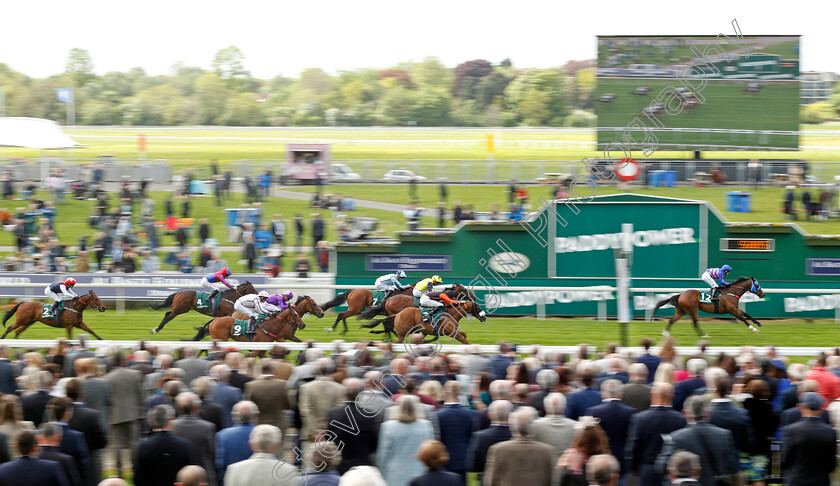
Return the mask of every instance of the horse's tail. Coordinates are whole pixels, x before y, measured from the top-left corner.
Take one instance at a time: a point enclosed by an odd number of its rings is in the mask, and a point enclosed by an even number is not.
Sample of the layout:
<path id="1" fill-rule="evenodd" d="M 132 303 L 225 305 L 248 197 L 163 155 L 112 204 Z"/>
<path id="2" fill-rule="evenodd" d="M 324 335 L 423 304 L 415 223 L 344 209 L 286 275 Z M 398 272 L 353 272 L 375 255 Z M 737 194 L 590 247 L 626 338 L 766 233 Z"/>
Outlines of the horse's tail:
<path id="1" fill-rule="evenodd" d="M 5 326 L 6 328 L 6 321 L 13 315 L 14 315 L 18 308 L 19 307 L 21 306 L 23 302 L 21 302 L 17 304 L 6 313 L 2 322 L 4 328 Z"/>
<path id="2" fill-rule="evenodd" d="M 174 298 L 178 293 L 172 293 L 160 304 L 154 302 L 150 303 L 150 307 L 155 310 L 157 310 L 165 307 L 169 307 L 172 305 Z"/>
<path id="3" fill-rule="evenodd" d="M 395 329 L 394 326 L 396 317 L 396 313 L 395 315 L 390 316 L 383 320 L 382 323 L 386 333 L 395 333 Z"/>
<path id="4" fill-rule="evenodd" d="M 381 305 L 376 305 L 378 306 L 374 306 L 357 316 L 357 320 L 364 319 L 372 319 L 378 315 L 379 315 L 382 310 L 384 310 Z"/>
<path id="5" fill-rule="evenodd" d="M 195 328 L 198 332 L 195 337 L 192 338 L 191 341 L 200 341 L 205 337 L 209 335 L 209 326 L 213 321 L 215 319 L 211 319 L 211 320 L 204 324 L 203 326 Z"/>
<path id="6" fill-rule="evenodd" d="M 654 315 L 659 308 L 667 304 L 672 304 L 675 308 L 679 309 L 680 307 L 678 303 L 678 299 L 680 294 L 676 294 L 668 298 L 658 302 L 654 308 L 651 314 L 651 322 L 653 319 Z"/>
<path id="7" fill-rule="evenodd" d="M 349 290 L 338 295 L 333 299 L 328 302 L 320 308 L 325 311 L 336 306 L 342 305 L 346 302 L 350 292 Z"/>

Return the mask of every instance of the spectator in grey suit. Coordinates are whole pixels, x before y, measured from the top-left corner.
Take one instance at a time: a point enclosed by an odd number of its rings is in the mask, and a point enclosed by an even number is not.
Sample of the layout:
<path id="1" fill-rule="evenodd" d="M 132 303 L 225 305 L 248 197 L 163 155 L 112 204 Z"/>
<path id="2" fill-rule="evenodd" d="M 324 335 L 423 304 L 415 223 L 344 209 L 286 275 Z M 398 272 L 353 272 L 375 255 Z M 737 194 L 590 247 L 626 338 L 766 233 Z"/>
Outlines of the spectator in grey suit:
<path id="1" fill-rule="evenodd" d="M 670 458 L 677 450 L 689 451 L 699 456 L 701 469 L 701 484 L 715 484 L 715 476 L 722 476 L 737 473 L 739 468 L 739 458 L 731 431 L 713 425 L 708 421 L 711 414 L 711 410 L 702 396 L 690 396 L 684 404 L 683 412 L 689 422 L 689 426 L 672 432 L 664 437 L 663 448 L 656 462 L 656 469 L 664 473 Z"/>
<path id="2" fill-rule="evenodd" d="M 200 418 L 198 414 L 201 408 L 201 401 L 197 395 L 191 392 L 182 392 L 176 398 L 176 410 L 180 412 L 180 417 L 173 422 L 171 430 L 173 434 L 188 440 L 192 443 L 200 466 L 207 472 L 209 486 L 218 486 L 219 482 L 216 475 L 215 462 L 215 427 L 212 423 Z"/>
<path id="3" fill-rule="evenodd" d="M 109 417 L 113 439 L 108 441 L 116 447 L 116 469 L 117 475 L 123 475 L 123 449 L 130 449 L 139 439 L 140 418 L 142 414 L 143 402 L 143 372 L 126 368 L 126 358 L 120 353 L 116 353 L 114 357 L 114 369 L 105 377 L 110 387 L 113 399 L 110 410 Z"/>
<path id="4" fill-rule="evenodd" d="M 699 485 L 698 479 L 700 478 L 701 470 L 700 457 L 696 454 L 684 450 L 675 452 L 668 461 L 668 477 L 673 485 L 687 486 L 692 485 Z"/>
<path id="5" fill-rule="evenodd" d="M 102 425 L 105 430 L 108 430 L 110 408 L 112 399 L 110 386 L 107 380 L 97 377 L 97 362 L 96 358 L 86 358 L 75 360 L 74 365 L 77 376 L 82 382 L 82 387 L 86 405 L 90 408 L 99 411 L 102 415 L 103 422 Z"/>
<path id="6" fill-rule="evenodd" d="M 461 373 L 474 377 L 483 371 L 489 371 L 490 359 L 481 353 L 479 347 L 475 345 L 471 345 L 465 348 L 466 354 L 461 370 Z"/>
<path id="7" fill-rule="evenodd" d="M 86 334 L 79 334 L 79 346 L 75 348 L 75 351 L 67 355 L 64 360 L 63 373 L 64 377 L 76 377 L 76 372 L 74 366 L 74 362 L 79 359 L 88 358 L 94 358 L 96 354 L 86 349 Z"/>
<path id="8" fill-rule="evenodd" d="M 533 438 L 538 441 L 553 446 L 553 464 L 555 464 L 564 451 L 569 448 L 575 436 L 577 422 L 565 417 L 566 398 L 562 393 L 552 392 L 543 399 L 546 416 L 536 420 L 532 423 L 530 428 Z M 552 484 L 559 485 L 561 471 L 555 468 Z"/>
<path id="9" fill-rule="evenodd" d="M 629 366 L 628 372 L 630 381 L 623 387 L 624 395 L 621 400 L 624 404 L 635 408 L 637 412 L 641 412 L 650 408 L 650 394 L 651 388 L 647 381 L 648 367 L 642 363 L 634 363 Z"/>
<path id="10" fill-rule="evenodd" d="M 209 367 L 209 362 L 195 357 L 193 348 L 188 346 L 182 349 L 182 359 L 176 361 L 173 366 L 184 370 L 185 374 L 184 379 L 184 383 L 191 383 L 196 378 L 205 375 Z"/>

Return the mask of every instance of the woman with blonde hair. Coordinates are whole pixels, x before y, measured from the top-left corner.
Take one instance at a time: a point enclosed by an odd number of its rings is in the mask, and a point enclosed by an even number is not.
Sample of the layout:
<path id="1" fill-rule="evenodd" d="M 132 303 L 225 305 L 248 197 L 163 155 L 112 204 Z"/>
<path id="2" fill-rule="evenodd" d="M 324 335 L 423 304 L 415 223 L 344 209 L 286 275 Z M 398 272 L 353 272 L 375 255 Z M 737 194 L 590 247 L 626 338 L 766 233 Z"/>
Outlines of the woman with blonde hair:
<path id="1" fill-rule="evenodd" d="M 39 390 L 39 385 L 37 377 L 38 372 L 42 371 L 46 362 L 40 353 L 36 352 L 29 352 L 23 355 L 24 367 L 18 380 L 22 390 L 22 395 L 30 395 L 35 393 Z"/>
<path id="2" fill-rule="evenodd" d="M 30 421 L 22 421 L 22 410 L 16 395 L 6 395 L 0 398 L 0 432 L 6 436 L 7 440 L 9 456 L 14 458 L 19 457 L 17 446 L 18 438 L 22 432 L 34 430 L 34 424 Z"/>
<path id="3" fill-rule="evenodd" d="M 462 486 L 464 478 L 455 473 L 447 471 L 444 468 L 450 458 L 447 448 L 442 442 L 435 440 L 426 440 L 420 446 L 417 452 L 417 458 L 425 464 L 427 468 L 425 473 L 412 479 L 409 486 Z"/>
<path id="4" fill-rule="evenodd" d="M 430 379 L 422 383 L 419 389 L 419 394 L 424 394 L 432 397 L 438 404 L 443 405 L 443 387 L 439 381 Z"/>
<path id="5" fill-rule="evenodd" d="M 431 424 L 428 420 L 418 418 L 420 403 L 419 397 L 412 395 L 402 395 L 397 400 L 396 420 L 388 420 L 380 426 L 379 441 L 376 453 L 376 464 L 389 486 L 407 486 L 412 478 L 423 473 L 425 469 L 423 463 L 414 456 L 424 440 L 434 440 L 434 432 Z"/>
<path id="6" fill-rule="evenodd" d="M 674 374 L 675 368 L 673 364 L 669 362 L 662 362 L 657 368 L 654 379 L 654 382 L 660 382 L 665 383 L 674 384 Z"/>

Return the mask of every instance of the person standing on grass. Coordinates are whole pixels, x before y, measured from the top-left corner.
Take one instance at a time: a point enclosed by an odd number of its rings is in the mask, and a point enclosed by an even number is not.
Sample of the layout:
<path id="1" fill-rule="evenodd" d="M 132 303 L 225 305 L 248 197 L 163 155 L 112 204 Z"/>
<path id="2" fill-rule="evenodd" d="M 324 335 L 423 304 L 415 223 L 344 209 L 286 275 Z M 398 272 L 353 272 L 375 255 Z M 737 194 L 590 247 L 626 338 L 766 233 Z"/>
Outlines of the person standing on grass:
<path id="1" fill-rule="evenodd" d="M 295 269 L 298 273 L 298 278 L 308 278 L 308 273 L 310 268 L 305 254 L 299 253 L 297 259 L 297 263 Z"/>
<path id="2" fill-rule="evenodd" d="M 312 215 L 313 219 L 312 224 L 312 228 L 313 248 L 317 249 L 318 242 L 324 239 L 324 224 L 319 213 L 313 213 Z"/>
<path id="3" fill-rule="evenodd" d="M 296 232 L 296 239 L 295 246 L 299 247 L 302 246 L 304 231 L 305 233 L 304 225 L 301 213 L 295 213 L 294 220 Z"/>
<path id="4" fill-rule="evenodd" d="M 283 218 L 282 214 L 275 214 L 272 219 L 272 230 L 274 238 L 276 244 L 282 247 L 286 231 L 285 223 L 283 222 Z"/>

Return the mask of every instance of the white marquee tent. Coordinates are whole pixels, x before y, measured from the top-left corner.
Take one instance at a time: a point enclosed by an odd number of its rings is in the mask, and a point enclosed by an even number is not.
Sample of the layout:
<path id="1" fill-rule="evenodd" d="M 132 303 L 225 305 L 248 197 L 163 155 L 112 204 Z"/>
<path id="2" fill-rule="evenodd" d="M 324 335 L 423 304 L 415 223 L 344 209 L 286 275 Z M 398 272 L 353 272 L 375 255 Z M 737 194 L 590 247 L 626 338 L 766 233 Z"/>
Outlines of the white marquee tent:
<path id="1" fill-rule="evenodd" d="M 65 134 L 59 124 L 53 121 L 44 119 L 19 117 L 0 117 L 0 147 L 23 147 L 42 150 L 51 149 L 62 149 L 76 147 L 81 145 Z"/>

